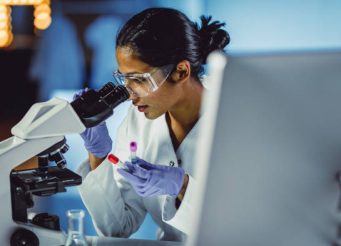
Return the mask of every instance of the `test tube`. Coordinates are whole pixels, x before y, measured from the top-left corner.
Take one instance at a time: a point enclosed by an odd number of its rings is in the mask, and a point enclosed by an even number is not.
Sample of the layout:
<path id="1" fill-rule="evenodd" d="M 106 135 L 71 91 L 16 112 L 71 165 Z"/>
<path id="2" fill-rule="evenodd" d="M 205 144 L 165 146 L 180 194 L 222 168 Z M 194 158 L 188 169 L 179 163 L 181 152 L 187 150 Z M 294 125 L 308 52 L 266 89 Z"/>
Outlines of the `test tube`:
<path id="1" fill-rule="evenodd" d="M 137 162 L 136 152 L 137 150 L 137 143 L 135 141 L 131 141 L 133 142 L 130 142 L 130 146 L 131 158 L 131 162 L 132 164 L 136 164 Z"/>
<path id="2" fill-rule="evenodd" d="M 124 163 L 121 161 L 120 161 L 118 157 L 117 157 L 113 154 L 109 154 L 107 158 L 109 158 L 107 159 L 117 167 L 120 168 L 124 168 L 126 167 Z"/>

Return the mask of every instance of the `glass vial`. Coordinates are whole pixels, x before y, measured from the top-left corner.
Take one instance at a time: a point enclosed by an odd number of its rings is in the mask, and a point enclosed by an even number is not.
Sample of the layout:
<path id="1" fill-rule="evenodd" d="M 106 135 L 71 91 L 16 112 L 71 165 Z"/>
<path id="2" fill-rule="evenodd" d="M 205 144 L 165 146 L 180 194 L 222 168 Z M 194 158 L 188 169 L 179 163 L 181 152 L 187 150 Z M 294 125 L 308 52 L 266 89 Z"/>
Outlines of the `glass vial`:
<path id="1" fill-rule="evenodd" d="M 67 211 L 68 223 L 68 233 L 66 241 L 65 246 L 88 246 L 88 245 L 85 238 L 83 230 L 83 219 L 85 215 L 85 214 L 84 210 L 80 209 L 72 209 Z"/>

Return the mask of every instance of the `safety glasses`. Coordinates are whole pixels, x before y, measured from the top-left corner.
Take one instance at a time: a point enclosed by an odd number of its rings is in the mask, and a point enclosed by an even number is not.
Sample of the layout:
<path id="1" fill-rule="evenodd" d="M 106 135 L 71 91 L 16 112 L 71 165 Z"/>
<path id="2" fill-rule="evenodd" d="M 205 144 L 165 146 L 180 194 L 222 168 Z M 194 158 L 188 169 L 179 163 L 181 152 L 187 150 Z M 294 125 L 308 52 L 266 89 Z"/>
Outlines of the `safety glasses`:
<path id="1" fill-rule="evenodd" d="M 167 79 L 171 73 L 174 67 L 173 63 L 172 65 L 168 65 L 156 68 L 154 68 L 151 72 L 145 73 L 138 73 L 122 74 L 117 70 L 112 74 L 116 82 L 121 85 L 124 85 L 131 94 L 137 97 L 144 97 L 157 90 Z"/>

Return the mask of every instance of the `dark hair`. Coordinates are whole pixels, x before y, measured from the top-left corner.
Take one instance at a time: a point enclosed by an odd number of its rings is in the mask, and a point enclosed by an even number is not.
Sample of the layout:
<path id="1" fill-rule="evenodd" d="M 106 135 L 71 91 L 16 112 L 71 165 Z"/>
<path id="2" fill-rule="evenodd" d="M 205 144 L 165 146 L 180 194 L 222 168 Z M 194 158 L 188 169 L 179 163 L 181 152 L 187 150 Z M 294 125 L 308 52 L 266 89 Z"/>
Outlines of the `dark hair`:
<path id="1" fill-rule="evenodd" d="M 159 67 L 170 64 L 176 64 L 183 60 L 188 60 L 191 65 L 191 75 L 198 77 L 203 71 L 203 64 L 205 64 L 208 54 L 214 50 L 222 50 L 230 41 L 229 33 L 221 28 L 226 24 L 216 21 L 211 22 L 211 16 L 201 16 L 201 26 L 189 20 L 187 16 L 178 10 L 167 8 L 149 8 L 137 14 L 127 21 L 118 34 L 116 41 L 116 47 L 127 47 L 131 48 L 136 56 L 140 58 L 143 62 L 155 67 Z"/>

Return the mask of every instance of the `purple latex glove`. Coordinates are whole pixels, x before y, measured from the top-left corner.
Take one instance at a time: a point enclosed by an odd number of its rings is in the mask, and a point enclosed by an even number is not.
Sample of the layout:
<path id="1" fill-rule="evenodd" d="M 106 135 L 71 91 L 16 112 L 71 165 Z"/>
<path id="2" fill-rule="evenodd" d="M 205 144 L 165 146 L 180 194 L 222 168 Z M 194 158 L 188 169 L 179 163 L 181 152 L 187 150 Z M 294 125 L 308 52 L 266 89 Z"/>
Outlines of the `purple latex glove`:
<path id="1" fill-rule="evenodd" d="M 184 181 L 184 177 L 185 173 L 183 169 L 178 167 L 173 167 L 161 165 L 157 165 L 149 163 L 139 158 L 138 159 L 136 165 L 129 162 L 125 163 L 128 168 L 120 169 L 122 168 L 117 169 L 120 174 L 128 181 L 129 181 L 135 190 L 140 196 L 147 197 L 163 195 L 177 196 L 181 190 Z"/>
<path id="2" fill-rule="evenodd" d="M 109 133 L 105 122 L 102 122 L 96 126 L 89 128 L 88 128 L 82 133 L 80 135 L 84 141 L 85 149 L 86 147 L 87 151 L 91 153 L 97 157 L 102 158 L 106 157 L 109 152 L 111 151 L 112 147 L 112 141 L 109 135 Z M 74 100 L 78 97 L 85 93 L 89 89 L 85 88 L 77 92 L 73 97 Z"/>

